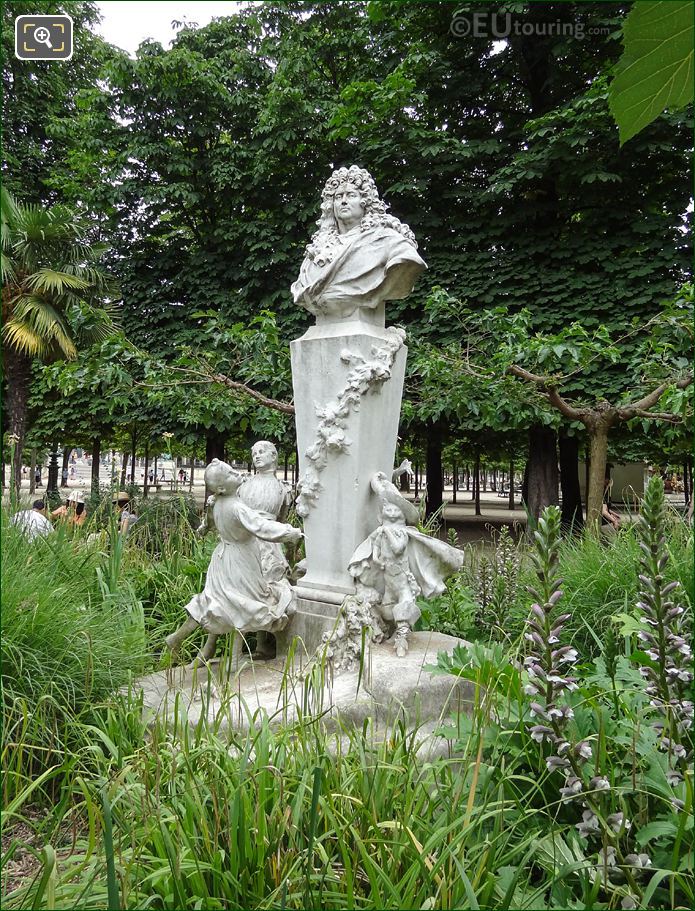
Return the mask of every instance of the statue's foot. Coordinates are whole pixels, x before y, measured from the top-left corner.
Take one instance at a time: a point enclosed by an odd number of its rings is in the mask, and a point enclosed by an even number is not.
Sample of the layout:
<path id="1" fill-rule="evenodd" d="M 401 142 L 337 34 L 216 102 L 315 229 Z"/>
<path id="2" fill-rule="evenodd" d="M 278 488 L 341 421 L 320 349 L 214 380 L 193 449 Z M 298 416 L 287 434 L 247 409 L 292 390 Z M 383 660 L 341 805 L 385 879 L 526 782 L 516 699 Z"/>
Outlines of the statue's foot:
<path id="1" fill-rule="evenodd" d="M 407 637 L 408 629 L 397 629 L 394 639 L 394 647 L 397 657 L 401 658 L 406 656 L 408 652 L 408 642 Z"/>
<path id="2" fill-rule="evenodd" d="M 165 638 L 165 650 L 162 657 L 168 655 L 171 661 L 174 662 L 179 656 L 180 648 L 182 640 L 176 633 L 172 633 Z"/>

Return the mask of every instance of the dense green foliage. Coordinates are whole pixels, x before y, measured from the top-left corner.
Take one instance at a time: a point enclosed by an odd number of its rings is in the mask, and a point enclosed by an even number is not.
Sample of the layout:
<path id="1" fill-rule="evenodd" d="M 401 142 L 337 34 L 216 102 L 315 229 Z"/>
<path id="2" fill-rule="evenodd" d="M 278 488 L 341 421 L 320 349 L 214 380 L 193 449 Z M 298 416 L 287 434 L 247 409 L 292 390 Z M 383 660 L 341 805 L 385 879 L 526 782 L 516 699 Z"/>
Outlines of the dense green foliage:
<path id="1" fill-rule="evenodd" d="M 68 712 L 70 737 L 56 743 L 56 718 L 41 710 L 22 729 L 19 715 L 3 750 L 9 769 L 4 800 L 15 799 L 2 820 L 9 837 L 3 869 L 10 872 L 20 841 L 12 838 L 18 820 L 32 819 L 38 874 L 4 895 L 4 907 L 104 907 L 108 889 L 118 888 L 120 907 L 335 907 L 392 908 L 409 907 L 571 908 L 608 907 L 630 898 L 642 907 L 672 908 L 692 900 L 692 776 L 663 748 L 640 668 L 652 660 L 641 650 L 638 600 L 645 588 L 636 540 L 666 533 L 664 580 L 681 578 L 685 585 L 670 596 L 674 603 L 688 605 L 692 598 L 692 533 L 678 517 L 665 515 L 658 484 L 652 483 L 646 520 L 636 532 L 623 532 L 604 543 L 558 544 L 558 513 L 545 518 L 535 548 L 515 544 L 505 533 L 494 550 L 468 557 L 464 573 L 452 589 L 475 617 L 465 629 L 449 629 L 441 601 L 429 606 L 428 622 L 454 633 L 475 631 L 475 643 L 438 658 L 438 671 L 471 681 L 471 704 L 442 718 L 440 731 L 421 747 L 416 718 L 399 718 L 386 738 L 369 724 L 359 730 L 328 726 L 317 689 L 298 723 L 283 727 L 260 715 L 247 719 L 248 731 L 226 725 L 241 712 L 235 683 L 217 696 L 225 708 L 190 725 L 181 702 L 148 727 L 136 691 L 106 698 L 104 688 L 124 681 L 133 652 L 120 635 L 104 650 L 109 629 L 108 584 L 118 577 L 119 623 L 141 616 L 138 599 L 143 601 L 147 631 L 146 667 L 158 665 L 163 633 L 180 617 L 181 605 L 199 586 L 208 555 L 192 535 L 184 502 L 169 505 L 157 525 L 165 533 L 156 541 L 146 520 L 120 549 L 104 539 L 98 552 L 64 536 L 31 548 L 41 594 L 32 629 L 51 607 L 52 626 L 59 617 L 63 635 L 26 637 L 17 619 L 6 630 L 5 650 L 13 663 L 21 645 L 33 661 L 34 677 L 19 673 L 9 678 L 13 701 L 68 704 L 82 674 L 94 674 L 95 686 Z M 598 823 L 577 802 L 562 795 L 562 768 L 535 734 L 538 719 L 522 658 L 533 648 L 524 637 L 532 587 L 544 565 L 562 577 L 562 600 L 551 612 L 571 614 L 557 647 L 574 646 L 577 689 L 563 696 L 571 710 L 562 733 L 579 756 L 591 751 L 583 797 Z M 69 592 L 93 591 L 94 611 L 77 611 L 62 582 L 67 564 L 74 570 Z M 19 556 L 26 562 L 28 545 L 14 535 L 3 571 L 15 585 Z M 41 822 L 29 810 L 54 793 L 63 797 Z M 54 758 L 43 766 L 36 746 L 55 742 Z M 58 654 L 69 656 L 61 675 L 48 676 Z M 75 617 L 88 636 L 73 644 Z M 115 878 L 110 880 L 106 856 L 113 853 Z M 29 772 L 46 774 L 32 785 Z"/>
<path id="2" fill-rule="evenodd" d="M 86 726 L 93 722 L 98 705 L 144 667 L 145 633 L 142 606 L 129 583 L 119 579 L 120 548 L 113 546 L 108 557 L 92 547 L 85 547 L 83 538 L 71 539 L 65 527 L 59 527 L 50 538 L 29 543 L 17 529 L 5 526 L 3 512 L 2 585 L 2 696 L 3 714 L 2 737 L 3 793 L 4 807 L 42 772 L 70 767 L 72 754 L 84 749 L 89 752 L 94 739 Z"/>
<path id="3" fill-rule="evenodd" d="M 389 318 L 437 341 L 450 338 L 452 327 L 423 320 L 423 303 L 436 285 L 478 310 L 498 306 L 528 309 L 533 329 L 559 331 L 574 319 L 591 332 L 600 326 L 615 334 L 632 318 L 656 313 L 663 298 L 671 298 L 688 273 L 687 181 L 690 141 L 688 110 L 664 113 L 621 149 L 607 105 L 608 77 L 621 52 L 620 31 L 629 3 L 423 4 L 291 2 L 255 5 L 200 29 L 181 27 L 170 51 L 153 42 L 143 43 L 135 59 L 97 45 L 92 56 L 102 81 L 77 80 L 61 118 L 47 107 L 44 115 L 60 139 L 64 166 L 60 197 L 92 213 L 99 233 L 112 243 L 112 265 L 123 287 L 122 325 L 131 342 L 169 363 L 179 355 L 201 357 L 238 379 L 239 366 L 222 357 L 213 327 L 247 323 L 264 310 L 276 313 L 281 344 L 298 334 L 309 318 L 291 304 L 289 290 L 317 216 L 320 189 L 331 167 L 355 161 L 371 170 L 392 211 L 413 227 L 429 269 L 409 300 L 389 305 Z M 201 441 L 216 427 L 222 437 L 243 437 L 249 426 L 267 421 L 252 414 L 258 406 L 222 407 L 219 391 L 203 383 L 180 390 L 177 412 L 188 415 L 186 427 L 172 427 L 178 437 Z M 495 44 L 491 35 L 457 37 L 451 18 L 481 12 L 539 27 Z M 574 380 L 577 389 L 612 395 L 625 391 L 625 373 L 618 365 L 606 371 L 591 363 Z M 572 26 L 584 39 L 539 28 L 547 20 Z M 406 410 L 414 440 L 431 419 Z M 441 427 L 468 448 L 464 427 L 455 422 Z M 263 371 L 255 382 L 266 394 L 271 388 Z M 289 388 L 270 394 L 287 401 Z M 494 436 L 495 426 L 475 429 Z M 274 427 L 278 441 L 287 427 Z"/>

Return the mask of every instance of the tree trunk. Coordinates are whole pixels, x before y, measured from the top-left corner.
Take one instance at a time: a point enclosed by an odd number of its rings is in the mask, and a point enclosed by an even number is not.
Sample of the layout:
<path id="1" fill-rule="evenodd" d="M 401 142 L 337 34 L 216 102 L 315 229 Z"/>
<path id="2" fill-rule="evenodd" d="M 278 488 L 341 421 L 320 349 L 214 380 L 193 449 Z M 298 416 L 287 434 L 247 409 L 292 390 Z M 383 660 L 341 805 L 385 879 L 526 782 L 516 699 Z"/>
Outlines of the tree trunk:
<path id="1" fill-rule="evenodd" d="M 480 490 L 480 453 L 476 452 L 473 470 L 473 497 L 475 506 L 474 513 L 477 516 L 481 515 Z"/>
<path id="2" fill-rule="evenodd" d="M 149 492 L 149 444 L 147 441 L 145 444 L 145 460 L 144 467 L 143 490 L 143 497 L 147 499 Z"/>
<path id="3" fill-rule="evenodd" d="M 63 488 L 68 488 L 68 470 L 70 453 L 71 449 L 63 443 L 60 487 Z"/>
<path id="4" fill-rule="evenodd" d="M 34 494 L 36 489 L 36 478 L 37 448 L 32 448 L 31 453 L 30 473 L 29 482 L 29 490 L 30 494 Z"/>
<path id="5" fill-rule="evenodd" d="M 129 459 L 129 452 L 124 449 L 122 457 L 122 464 L 120 480 L 120 487 L 125 488 L 126 484 L 128 463 Z"/>
<path id="6" fill-rule="evenodd" d="M 682 467 L 683 473 L 683 486 L 684 500 L 687 507 L 690 497 L 689 472 L 689 468 L 687 460 L 684 460 Z"/>
<path id="7" fill-rule="evenodd" d="M 31 377 L 31 359 L 18 352 L 8 345 L 4 352 L 4 362 L 6 385 L 6 395 L 5 404 L 7 419 L 5 428 L 12 439 L 12 448 L 13 476 L 11 482 L 14 486 L 18 495 L 21 487 L 21 476 L 22 459 L 26 429 L 27 411 Z"/>
<path id="8" fill-rule="evenodd" d="M 137 433 L 134 428 L 131 433 L 131 483 L 135 485 L 136 452 L 137 446 Z"/>
<path id="9" fill-rule="evenodd" d="M 586 524 L 590 533 L 594 535 L 599 534 L 604 493 L 604 481 L 606 472 L 608 435 L 610 427 L 609 423 L 605 421 L 598 421 L 591 427 L 587 428 L 589 432 L 589 482 L 587 492 L 587 507 Z"/>
<path id="10" fill-rule="evenodd" d="M 556 434 L 552 429 L 534 424 L 529 431 L 529 452 L 527 466 L 525 501 L 527 509 L 532 520 L 530 526 L 535 523 L 546 506 L 558 504 L 558 468 Z"/>
<path id="11" fill-rule="evenodd" d="M 510 511 L 514 509 L 515 504 L 514 475 L 515 466 L 513 456 L 509 463 L 509 483 L 508 506 Z"/>
<path id="12" fill-rule="evenodd" d="M 192 492 L 194 480 L 195 462 L 195 456 L 193 453 L 191 456 L 191 466 L 189 482 L 189 492 Z"/>
<path id="13" fill-rule="evenodd" d="M 560 481 L 562 496 L 561 519 L 563 527 L 574 534 L 580 533 L 583 527 L 583 513 L 578 473 L 579 455 L 579 442 L 577 437 L 571 437 L 560 434 L 558 438 L 560 467 Z"/>
<path id="14" fill-rule="evenodd" d="M 441 429 L 435 425 L 428 436 L 426 450 L 426 504 L 425 517 L 428 518 L 441 509 L 443 502 L 442 438 Z"/>
<path id="15" fill-rule="evenodd" d="M 92 443 L 91 458 L 92 458 L 91 471 L 91 496 L 95 498 L 99 495 L 99 477 L 100 461 L 101 441 L 101 437 L 95 437 Z"/>
<path id="16" fill-rule="evenodd" d="M 458 474 L 458 469 L 456 463 L 453 463 L 452 468 L 452 503 L 455 505 L 457 502 Z"/>
<path id="17" fill-rule="evenodd" d="M 414 497 L 417 501 L 419 494 L 420 477 L 419 472 L 419 465 L 416 463 L 414 466 Z"/>
<path id="18" fill-rule="evenodd" d="M 284 457 L 284 480 L 287 481 L 288 479 L 288 472 L 289 456 L 287 452 L 285 452 Z"/>
<path id="19" fill-rule="evenodd" d="M 206 430 L 206 448 L 205 457 L 206 465 L 210 463 L 214 458 L 225 461 L 225 447 L 227 435 L 213 428 Z"/>
<path id="20" fill-rule="evenodd" d="M 111 486 L 112 490 L 116 490 L 116 480 L 117 482 L 116 470 L 115 449 L 111 448 L 111 472 Z M 133 481 L 134 479 L 134 470 L 135 466 L 133 462 L 132 470 L 133 468 Z"/>

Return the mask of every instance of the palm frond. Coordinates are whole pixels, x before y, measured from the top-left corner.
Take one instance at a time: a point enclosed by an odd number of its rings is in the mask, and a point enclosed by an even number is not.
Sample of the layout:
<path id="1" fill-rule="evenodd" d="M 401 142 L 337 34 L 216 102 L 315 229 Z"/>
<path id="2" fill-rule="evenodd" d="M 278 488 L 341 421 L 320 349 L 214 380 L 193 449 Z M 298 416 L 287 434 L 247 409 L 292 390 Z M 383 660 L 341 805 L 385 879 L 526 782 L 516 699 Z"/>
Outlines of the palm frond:
<path id="1" fill-rule="evenodd" d="M 61 294 L 66 288 L 79 289 L 85 289 L 90 286 L 90 282 L 83 277 L 63 271 L 56 270 L 44 267 L 37 270 L 28 277 L 27 282 L 28 287 L 37 292 L 43 292 Z"/>
<path id="2" fill-rule="evenodd" d="M 4 289 L 3 312 L 6 322 L 2 335 L 7 344 L 32 357 L 49 358 L 55 355 L 71 358 L 76 355 L 76 341 L 101 341 L 113 333 L 115 326 L 109 312 L 110 305 L 99 306 L 105 297 L 116 297 L 118 291 L 111 277 L 98 267 L 97 260 L 104 251 L 103 245 L 88 244 L 86 224 L 65 206 L 43 207 L 39 205 L 19 203 L 3 188 L 2 197 L 2 274 Z"/>
<path id="3" fill-rule="evenodd" d="M 49 349 L 46 339 L 39 335 L 26 324 L 10 320 L 3 326 L 2 335 L 5 343 L 20 353 L 30 357 L 43 358 Z"/>
<path id="4" fill-rule="evenodd" d="M 17 276 L 16 265 L 12 258 L 3 251 L 0 255 L 0 272 L 3 285 L 16 284 Z"/>
<path id="5" fill-rule="evenodd" d="M 18 339 L 22 336 L 19 330 L 11 327 L 25 327 L 29 337 L 43 337 L 46 349 L 52 342 L 57 345 L 66 358 L 73 358 L 76 353 L 76 348 L 71 336 L 68 324 L 62 315 L 46 298 L 31 293 L 31 295 L 23 295 L 15 300 L 13 316 L 6 325 L 5 329 L 11 329 L 12 337 Z"/>

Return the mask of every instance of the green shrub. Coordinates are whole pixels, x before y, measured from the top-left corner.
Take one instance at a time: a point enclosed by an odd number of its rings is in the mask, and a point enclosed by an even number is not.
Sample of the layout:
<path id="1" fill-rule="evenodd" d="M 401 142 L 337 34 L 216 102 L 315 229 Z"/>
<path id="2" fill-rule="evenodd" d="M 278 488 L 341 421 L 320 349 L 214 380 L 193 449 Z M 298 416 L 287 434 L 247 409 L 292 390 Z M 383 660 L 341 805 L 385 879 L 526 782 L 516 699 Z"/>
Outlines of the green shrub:
<path id="1" fill-rule="evenodd" d="M 93 707 L 129 680 L 130 674 L 143 668 L 144 628 L 142 607 L 127 584 L 114 585 L 109 576 L 109 557 L 84 544 L 81 539 L 72 539 L 62 526 L 47 538 L 29 542 L 16 528 L 9 526 L 3 513 L 2 584 L 2 701 L 3 707 L 2 758 L 4 774 L 3 798 L 6 804 L 28 781 L 46 769 L 69 759 L 70 751 L 82 742 L 76 720 L 90 719 Z"/>

